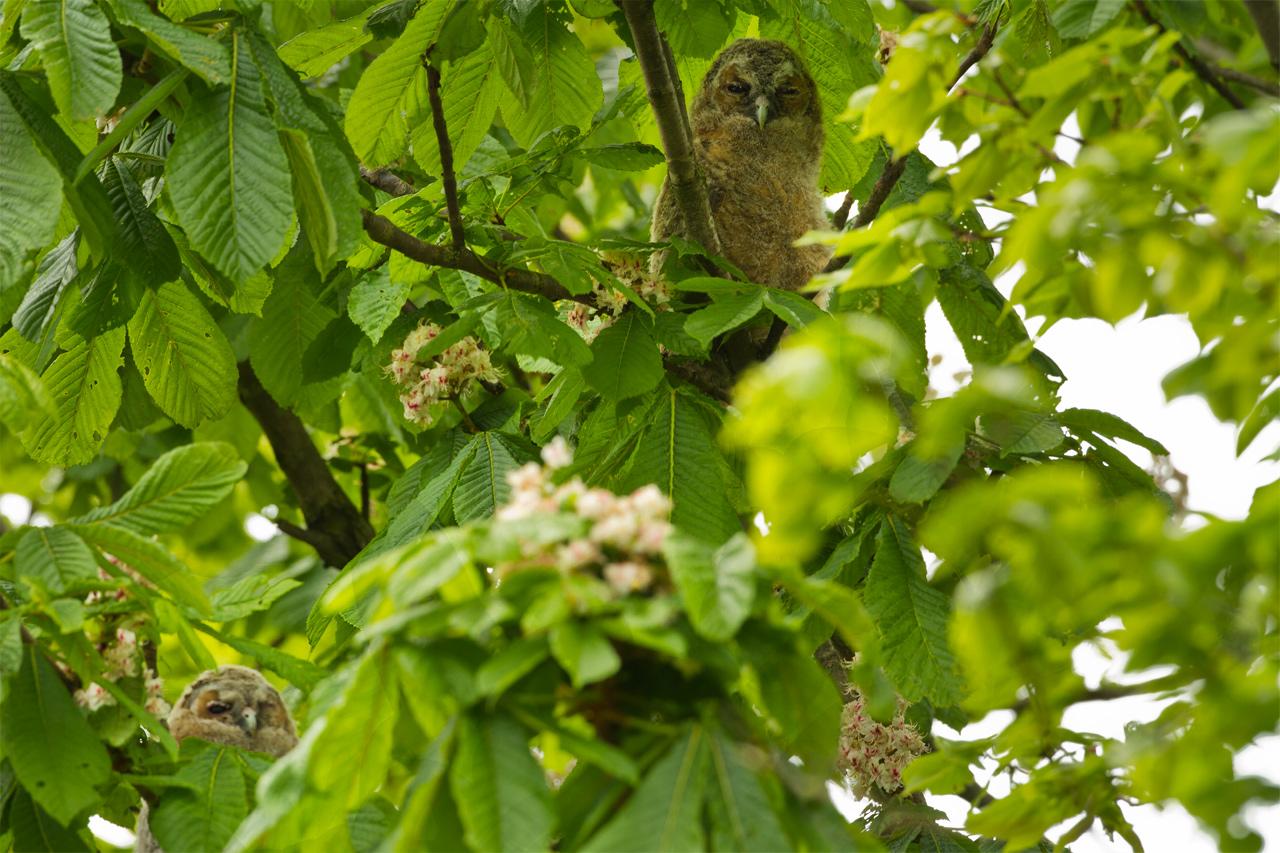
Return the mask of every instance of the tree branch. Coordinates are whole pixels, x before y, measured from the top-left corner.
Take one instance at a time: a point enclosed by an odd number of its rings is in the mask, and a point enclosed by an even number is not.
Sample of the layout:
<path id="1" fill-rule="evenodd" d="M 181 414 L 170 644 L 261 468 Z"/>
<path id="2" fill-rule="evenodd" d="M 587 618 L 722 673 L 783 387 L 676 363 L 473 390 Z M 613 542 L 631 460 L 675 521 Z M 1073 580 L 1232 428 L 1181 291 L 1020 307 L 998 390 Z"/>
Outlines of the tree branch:
<path id="1" fill-rule="evenodd" d="M 1243 109 L 1245 104 L 1214 72 L 1209 65 L 1189 51 L 1180 39 L 1174 45 L 1174 49 L 1205 83 L 1211 87 L 1236 109 Z M 1156 27 L 1161 34 L 1167 33 L 1167 29 L 1153 14 L 1143 0 L 1133 0 L 1134 7 L 1147 22 Z"/>
<path id="2" fill-rule="evenodd" d="M 469 272 L 484 279 L 514 290 L 541 296 L 554 301 L 566 299 L 593 304 L 591 294 L 572 294 L 550 275 L 523 269 L 498 270 L 468 248 L 460 250 L 428 243 L 404 231 L 389 220 L 369 210 L 362 210 L 364 230 L 374 241 L 421 263 Z"/>
<path id="3" fill-rule="evenodd" d="M 393 196 L 399 197 L 409 195 L 413 195 L 416 191 L 414 187 L 396 175 L 384 169 L 371 170 L 361 165 L 360 170 L 361 177 L 369 184 Z"/>
<path id="4" fill-rule="evenodd" d="M 713 224 L 707 192 L 694 157 L 693 144 L 684 105 L 662 35 L 658 31 L 651 0 L 622 0 L 618 3 L 626 19 L 644 77 L 649 100 L 656 119 L 668 166 L 667 182 L 681 214 L 686 233 L 710 252 L 720 252 L 719 240 Z"/>
<path id="5" fill-rule="evenodd" d="M 466 245 L 458 200 L 456 179 L 453 167 L 453 153 L 447 130 L 443 107 L 440 94 L 440 73 L 434 64 L 426 62 L 428 96 L 432 112 L 432 118 L 440 155 L 441 167 L 441 175 L 453 247 L 457 251 L 465 251 Z"/>
<path id="6" fill-rule="evenodd" d="M 1209 65 L 1218 76 L 1250 87 L 1258 91 L 1273 97 L 1280 97 L 1280 84 L 1268 81 L 1242 71 L 1214 64 Z"/>
<path id="7" fill-rule="evenodd" d="M 277 463 L 292 487 L 307 524 L 305 530 L 282 520 L 276 523 L 282 530 L 312 546 L 327 564 L 342 568 L 373 538 L 374 530 L 336 481 L 300 419 L 292 412 L 281 407 L 266 390 L 247 361 L 239 364 L 238 390 L 241 401 L 260 424 L 274 452 Z"/>

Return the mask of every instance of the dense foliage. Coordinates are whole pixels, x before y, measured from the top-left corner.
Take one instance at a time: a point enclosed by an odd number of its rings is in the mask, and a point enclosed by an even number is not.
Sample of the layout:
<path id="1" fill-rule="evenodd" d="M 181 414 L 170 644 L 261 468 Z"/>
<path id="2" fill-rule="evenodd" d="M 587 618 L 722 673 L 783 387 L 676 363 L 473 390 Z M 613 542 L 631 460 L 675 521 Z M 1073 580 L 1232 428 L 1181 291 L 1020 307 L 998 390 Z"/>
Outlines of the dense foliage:
<path id="1" fill-rule="evenodd" d="M 1176 801 L 1234 850 L 1261 843 L 1240 819 L 1246 805 L 1277 799 L 1274 783 L 1234 773 L 1233 754 L 1277 726 L 1280 486 L 1261 488 L 1246 521 L 1190 516 L 1126 450 L 1165 448 L 1110 413 L 1059 406 L 1060 373 L 1019 319 L 1186 314 L 1204 350 L 1165 379 L 1167 395 L 1201 394 L 1247 447 L 1280 410 L 1280 219 L 1257 203 L 1280 179 L 1276 24 L 1271 3 L 1090 0 L 899 0 L 501 0 L 4 0 L 0 23 L 0 492 L 27 496 L 43 524 L 0 523 L 0 841 L 20 850 L 87 848 L 92 813 L 130 827 L 144 798 L 158 839 L 169 850 L 324 849 L 991 849 L 1036 846 L 1053 826 L 1067 843 L 1097 823 L 1140 847 L 1122 805 Z M 652 95 L 656 79 L 693 91 L 718 49 L 743 35 L 783 39 L 802 55 L 821 89 L 826 130 L 823 190 L 846 200 L 822 239 L 843 259 L 812 284 L 834 289 L 829 305 L 746 281 L 694 242 L 648 243 L 650 213 L 666 167 L 660 141 L 683 124 Z M 259 666 L 284 687 L 303 737 L 280 761 L 171 737 L 159 720 L 195 672 L 233 660 Z M 1063 727 L 1069 706 L 1138 695 L 1165 700 L 1160 716 L 1115 740 Z M 936 299 L 973 368 L 958 392 L 941 398 L 930 388 L 924 312 Z M 1072 656 L 1090 645 L 1118 650 L 1124 678 L 1086 686 Z M 861 820 L 849 826 L 828 800 L 829 779 L 870 798 Z M 965 153 L 941 170 L 914 149 L 931 126 Z M 962 794 L 973 806 L 965 826 L 948 826 L 923 794 Z M 936 736 L 1000 709 L 1004 724 L 979 741 Z M 255 543 L 244 523 L 261 512 L 287 534 Z M 643 66 L 631 49 L 660 32 L 670 52 Z M 671 249 L 660 277 L 647 272 L 656 249 Z"/>

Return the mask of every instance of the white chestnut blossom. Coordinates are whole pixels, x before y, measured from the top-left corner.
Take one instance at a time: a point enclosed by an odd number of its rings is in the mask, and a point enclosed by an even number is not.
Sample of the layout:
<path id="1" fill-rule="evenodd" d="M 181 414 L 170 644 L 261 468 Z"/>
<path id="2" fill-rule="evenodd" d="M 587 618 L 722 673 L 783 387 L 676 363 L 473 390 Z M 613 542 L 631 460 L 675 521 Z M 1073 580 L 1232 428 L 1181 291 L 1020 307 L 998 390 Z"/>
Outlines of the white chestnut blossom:
<path id="1" fill-rule="evenodd" d="M 542 449 L 543 467 L 531 462 L 506 475 L 512 493 L 507 503 L 496 511 L 498 521 L 537 519 L 539 515 L 571 514 L 589 522 L 584 536 L 556 542 L 524 543 L 520 559 L 494 566 L 496 576 L 500 578 L 512 572 L 531 567 L 550 567 L 566 573 L 588 573 L 602 578 L 618 596 L 651 591 L 665 571 L 661 561 L 661 548 L 671 528 L 668 518 L 672 504 L 654 485 L 644 486 L 630 495 L 620 496 L 601 488 L 588 488 L 576 477 L 556 486 L 549 473 L 572 463 L 572 452 L 560 437 Z"/>
<path id="2" fill-rule="evenodd" d="M 851 698 L 843 709 L 837 766 L 844 771 L 846 781 L 855 797 L 870 797 L 876 788 L 885 794 L 894 794 L 902 788 L 901 773 L 910 762 L 927 751 L 926 744 L 914 725 L 907 723 L 904 716 L 908 703 L 900 698 L 894 719 L 888 724 L 876 721 L 867 711 L 865 700 L 857 690 L 850 688 Z"/>
<path id="3" fill-rule="evenodd" d="M 402 390 L 400 397 L 406 419 L 429 427 L 434 419 L 430 411 L 435 403 L 459 396 L 474 379 L 495 382 L 501 378 L 493 365 L 488 352 L 476 338 L 468 336 L 445 348 L 438 354 L 426 360 L 418 358 L 420 351 L 441 334 L 441 328 L 433 323 L 423 323 L 407 335 L 402 347 L 393 350 L 386 372 Z"/>

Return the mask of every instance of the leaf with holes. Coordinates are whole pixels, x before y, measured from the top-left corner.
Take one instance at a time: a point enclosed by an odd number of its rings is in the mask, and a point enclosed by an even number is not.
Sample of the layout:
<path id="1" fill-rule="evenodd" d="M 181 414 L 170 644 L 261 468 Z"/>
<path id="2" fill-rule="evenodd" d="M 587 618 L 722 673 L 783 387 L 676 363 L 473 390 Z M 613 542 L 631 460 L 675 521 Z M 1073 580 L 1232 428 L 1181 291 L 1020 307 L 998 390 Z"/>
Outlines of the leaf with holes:
<path id="1" fill-rule="evenodd" d="M 118 372 L 123 360 L 124 328 L 117 328 L 86 342 L 80 343 L 54 360 L 41 378 L 56 408 L 56 416 L 33 423 L 22 436 L 23 445 L 34 458 L 50 464 L 70 465 L 87 463 L 96 455 L 106 437 L 122 396 L 121 381 Z"/>

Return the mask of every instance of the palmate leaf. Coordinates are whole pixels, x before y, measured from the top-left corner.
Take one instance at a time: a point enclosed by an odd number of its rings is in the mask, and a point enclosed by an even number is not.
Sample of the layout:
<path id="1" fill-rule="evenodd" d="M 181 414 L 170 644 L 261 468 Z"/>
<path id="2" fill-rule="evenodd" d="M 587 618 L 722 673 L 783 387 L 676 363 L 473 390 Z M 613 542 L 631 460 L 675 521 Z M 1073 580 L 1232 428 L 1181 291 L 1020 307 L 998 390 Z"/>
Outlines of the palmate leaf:
<path id="1" fill-rule="evenodd" d="M 85 543 L 71 531 L 60 527 L 30 529 L 19 541 L 15 556 L 15 565 L 19 577 L 29 582 L 33 582 L 47 593 L 58 595 L 66 591 L 75 580 L 97 579 L 96 564 L 93 553 Z"/>
<path id="2" fill-rule="evenodd" d="M 114 15 L 121 24 L 140 30 L 159 51 L 211 84 L 229 83 L 231 79 L 231 65 L 229 53 L 225 44 L 195 32 L 153 12 L 144 0 L 109 0 Z"/>
<path id="3" fill-rule="evenodd" d="M 74 120 L 91 119 L 107 112 L 114 102 L 123 77 L 120 54 L 113 42 L 107 18 L 93 0 L 27 0 L 21 22 L 21 33 L 40 53 L 53 96 L 60 112 Z"/>
<path id="4" fill-rule="evenodd" d="M 88 845 L 73 829 L 62 826 L 45 811 L 38 806 L 24 789 L 18 787 L 13 793 L 8 809 L 8 822 L 12 832 L 14 850 L 56 850 L 62 853 L 89 853 L 97 848 Z"/>
<path id="5" fill-rule="evenodd" d="M 51 464 L 67 465 L 84 464 L 93 458 L 104 441 L 121 399 L 121 383 L 118 371 L 122 363 L 124 328 L 118 328 L 107 332 L 88 342 L 82 342 L 58 357 L 42 375 L 42 381 L 56 408 L 56 416 L 33 423 L 22 436 L 23 445 L 35 459 Z"/>
<path id="6" fill-rule="evenodd" d="M 549 846 L 554 820 L 550 794 L 542 769 L 530 753 L 526 731 L 508 717 L 497 715 L 467 715 L 459 721 L 457 751 L 450 769 L 450 785 L 465 832 L 465 837 L 472 849 L 490 851 L 542 851 Z"/>
<path id="7" fill-rule="evenodd" d="M 379 7 L 371 5 L 367 10 L 354 17 L 339 21 L 299 34 L 280 46 L 278 52 L 281 59 L 304 77 L 314 77 L 322 74 L 343 58 L 371 41 L 374 35 L 365 28 L 366 19 Z"/>
<path id="8" fill-rule="evenodd" d="M 627 802 L 606 825 L 581 848 L 592 853 L 611 851 L 682 851 L 707 849 L 701 822 L 702 804 L 708 781 L 707 736 L 703 728 L 694 726 L 655 764 Z"/>
<path id="9" fill-rule="evenodd" d="M 535 457 L 530 449 L 504 433 L 487 431 L 478 434 L 472 441 L 471 457 L 461 473 L 453 494 L 454 515 L 459 523 L 490 517 L 510 497 L 510 487 L 506 479 L 506 474 Z"/>
<path id="10" fill-rule="evenodd" d="M 128 328 L 133 357 L 146 388 L 161 410 L 180 425 L 191 427 L 225 416 L 236 401 L 236 361 L 229 342 L 202 304 L 181 281 L 171 281 L 146 292 Z"/>
<path id="11" fill-rule="evenodd" d="M 40 378 L 24 364 L 16 358 L 0 354 L 0 423 L 16 434 L 27 425 L 41 419 L 54 417 L 54 406 Z"/>
<path id="12" fill-rule="evenodd" d="M 266 107 L 258 69 L 249 57 L 245 37 L 233 32 L 230 42 L 234 78 L 229 86 L 193 98 L 179 126 L 166 166 L 167 188 L 175 210 L 192 246 L 236 283 L 249 278 L 280 250 L 292 220 L 291 184 L 287 160 Z"/>
<path id="13" fill-rule="evenodd" d="M 425 69 L 422 63 L 422 55 L 437 39 L 448 13 L 459 0 L 428 0 L 410 21 L 396 41 L 371 62 L 359 79 L 347 108 L 345 127 L 347 137 L 361 162 L 371 167 L 386 165 L 403 154 L 407 146 L 410 119 L 420 123 L 425 105 Z"/>
<path id="14" fill-rule="evenodd" d="M 591 59 L 579 38 L 566 28 L 567 14 L 546 4 L 531 7 L 517 25 L 496 19 L 497 27 L 507 29 L 505 44 L 515 51 L 515 71 L 519 76 L 519 83 L 513 87 L 511 79 L 507 79 L 508 89 L 514 97 L 505 99 L 501 105 L 504 122 L 521 146 L 527 147 L 542 134 L 554 128 L 566 125 L 586 128 L 603 101 L 603 90 Z"/>
<path id="15" fill-rule="evenodd" d="M 710 769 L 710 784 L 707 797 L 707 805 L 711 824 L 713 849 L 741 851 L 777 851 L 791 848 L 760 780 L 745 760 L 741 747 L 721 733 L 708 738 L 707 747 Z"/>
<path id="16" fill-rule="evenodd" d="M 175 775 L 175 781 L 186 782 L 185 786 L 170 788 L 164 793 L 158 805 L 150 814 L 149 825 L 157 840 L 164 849 L 211 853 L 222 850 L 248 811 L 248 800 L 243 768 L 238 750 L 209 744 L 196 738 L 184 742 L 181 748 L 184 757 L 195 751 L 195 756 Z"/>
<path id="17" fill-rule="evenodd" d="M 61 182 L 58 172 L 41 154 L 5 93 L 0 91 L 0 149 L 5 153 L 0 159 L 0 195 L 5 201 L 0 207 L 0 292 L 20 279 L 27 254 L 45 244 L 53 237 L 61 204 L 60 190 Z"/>
<path id="18" fill-rule="evenodd" d="M 608 400 L 616 401 L 638 396 L 654 388 L 663 377 L 662 360 L 651 332 L 652 323 L 638 311 L 632 310 L 626 312 L 610 326 L 601 331 L 591 346 L 592 361 L 583 368 L 582 373 L 588 384 Z"/>
<path id="19" fill-rule="evenodd" d="M 866 583 L 864 594 L 866 606 L 879 628 L 885 670 L 903 696 L 914 701 L 923 697 L 941 707 L 955 704 L 959 699 L 961 685 L 954 658 L 947 639 L 949 604 L 946 596 L 927 582 L 921 554 L 905 522 L 892 516 L 885 519 L 876 543 L 876 552 Z"/>
<path id="20" fill-rule="evenodd" d="M 226 497 L 247 469 L 231 445 L 221 442 L 200 442 L 173 449 L 157 459 L 132 488 L 112 504 L 94 510 L 72 521 L 81 524 L 113 524 L 146 535 L 179 530 L 198 518 Z"/>
<path id="21" fill-rule="evenodd" d="M 12 317 L 13 326 L 26 338 L 34 342 L 40 342 L 53 331 L 54 322 L 68 285 L 75 277 L 78 271 L 76 256 L 78 244 L 78 231 L 73 231 L 45 255 L 38 266 L 36 277 Z"/>
<path id="22" fill-rule="evenodd" d="M 726 482 L 727 466 L 716 444 L 712 429 L 697 402 L 680 392 L 664 387 L 660 392 L 660 400 L 651 413 L 637 442 L 635 452 L 619 482 L 622 489 L 630 490 L 647 483 L 655 483 L 673 502 L 672 520 L 681 530 L 717 545 L 742 529 L 727 493 L 732 483 Z"/>
<path id="23" fill-rule="evenodd" d="M 68 528 L 90 544 L 117 558 L 175 601 L 201 614 L 209 612 L 209 604 L 204 592 L 202 580 L 165 548 L 152 539 L 140 535 L 127 528 L 106 524 L 67 524 Z"/>
<path id="24" fill-rule="evenodd" d="M 103 172 L 102 183 L 112 203 L 118 224 L 121 242 L 116 257 L 145 284 L 154 285 L 174 279 L 180 274 L 181 266 L 176 245 L 157 216 L 150 208 L 136 177 L 119 157 L 107 158 Z"/>
<path id="25" fill-rule="evenodd" d="M 107 784 L 110 774 L 110 760 L 103 745 L 75 704 L 69 691 L 36 643 L 24 646 L 21 670 L 9 684 L 4 703 L 0 708 L 0 745 L 20 783 L 40 807 L 61 824 L 66 827 L 75 816 L 101 801 L 94 787 Z"/>
<path id="26" fill-rule="evenodd" d="M 734 635 L 750 613 L 755 598 L 756 580 L 753 549 L 744 534 L 739 533 L 718 548 L 691 536 L 677 532 L 666 539 L 662 550 L 690 621 L 696 631 L 713 642 L 724 642 Z"/>

